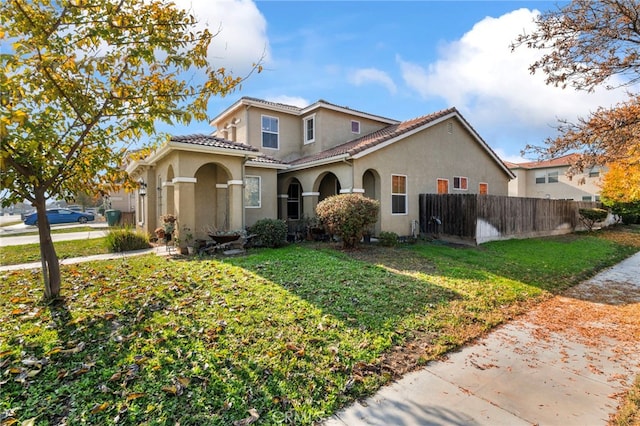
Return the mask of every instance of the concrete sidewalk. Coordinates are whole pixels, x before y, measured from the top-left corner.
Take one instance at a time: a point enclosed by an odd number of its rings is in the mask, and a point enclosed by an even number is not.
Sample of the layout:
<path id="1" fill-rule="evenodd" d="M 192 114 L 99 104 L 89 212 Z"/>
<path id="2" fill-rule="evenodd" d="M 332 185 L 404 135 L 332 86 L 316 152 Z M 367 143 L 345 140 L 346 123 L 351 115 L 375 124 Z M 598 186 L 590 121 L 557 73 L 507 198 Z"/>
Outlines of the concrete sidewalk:
<path id="1" fill-rule="evenodd" d="M 606 425 L 610 415 L 616 413 L 619 395 L 631 386 L 636 375 L 640 373 L 640 343 L 637 338 L 640 318 L 628 318 L 627 308 L 640 302 L 640 252 L 621 263 L 576 286 L 564 295 L 545 301 L 525 315 L 497 329 L 482 339 L 448 356 L 445 360 L 431 363 L 421 370 L 411 373 L 364 401 L 355 403 L 327 420 L 324 426 L 389 425 L 399 426 L 420 425 Z"/>
<path id="2" fill-rule="evenodd" d="M 163 244 L 155 247 L 140 250 L 117 253 L 112 253 L 88 256 L 62 259 L 59 261 L 61 265 L 65 265 L 74 264 L 98 260 L 121 259 L 129 257 L 139 256 L 153 253 L 160 256 L 176 255 L 176 250 L 169 251 Z M 0 266 L 0 272 L 16 270 L 34 269 L 38 269 L 42 267 L 41 261 L 22 264 Z"/>

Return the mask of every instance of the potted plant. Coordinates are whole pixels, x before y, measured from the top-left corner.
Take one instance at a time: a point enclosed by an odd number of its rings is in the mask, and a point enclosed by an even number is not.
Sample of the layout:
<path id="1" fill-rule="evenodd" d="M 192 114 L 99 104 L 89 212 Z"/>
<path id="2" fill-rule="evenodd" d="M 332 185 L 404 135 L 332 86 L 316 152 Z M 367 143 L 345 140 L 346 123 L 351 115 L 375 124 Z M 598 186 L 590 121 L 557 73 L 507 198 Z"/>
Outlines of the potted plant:
<path id="1" fill-rule="evenodd" d="M 193 244 L 194 238 L 193 234 L 191 231 L 191 229 L 185 226 L 184 228 L 183 226 L 182 234 L 184 234 L 184 243 L 186 244 L 187 248 L 188 254 L 191 255 L 194 253 L 194 248 Z"/>

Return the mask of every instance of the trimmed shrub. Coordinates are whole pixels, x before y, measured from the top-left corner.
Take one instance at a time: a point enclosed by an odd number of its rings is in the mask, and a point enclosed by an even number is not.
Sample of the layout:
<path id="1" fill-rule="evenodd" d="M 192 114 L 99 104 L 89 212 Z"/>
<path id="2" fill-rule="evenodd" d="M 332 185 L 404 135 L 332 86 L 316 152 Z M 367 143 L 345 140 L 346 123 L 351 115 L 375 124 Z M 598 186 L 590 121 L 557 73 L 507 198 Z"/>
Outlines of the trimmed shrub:
<path id="1" fill-rule="evenodd" d="M 381 231 L 378 237 L 379 244 L 383 246 L 390 247 L 396 246 L 398 243 L 398 236 L 395 232 Z"/>
<path id="2" fill-rule="evenodd" d="M 107 234 L 106 241 L 109 252 L 120 252 L 144 249 L 150 247 L 149 238 L 146 233 L 125 228 L 126 229 L 113 229 Z"/>
<path id="3" fill-rule="evenodd" d="M 254 240 L 254 244 L 260 246 L 273 248 L 282 246 L 286 243 L 287 233 L 288 231 L 286 222 L 282 220 L 272 219 L 261 219 L 248 229 L 250 234 L 255 234 Z"/>
<path id="4" fill-rule="evenodd" d="M 317 205 L 316 209 L 316 213 L 321 223 L 325 226 L 329 233 L 339 236 L 342 240 L 343 244 L 343 248 L 353 248 L 358 244 L 367 230 L 376 223 L 379 210 L 379 201 L 365 197 L 359 194 L 342 194 L 326 198 Z"/>
<path id="5" fill-rule="evenodd" d="M 586 209 L 579 209 L 579 217 L 581 221 L 587 228 L 591 232 L 595 224 L 602 221 L 606 219 L 608 215 L 608 211 L 603 209 L 597 208 L 588 208 Z"/>

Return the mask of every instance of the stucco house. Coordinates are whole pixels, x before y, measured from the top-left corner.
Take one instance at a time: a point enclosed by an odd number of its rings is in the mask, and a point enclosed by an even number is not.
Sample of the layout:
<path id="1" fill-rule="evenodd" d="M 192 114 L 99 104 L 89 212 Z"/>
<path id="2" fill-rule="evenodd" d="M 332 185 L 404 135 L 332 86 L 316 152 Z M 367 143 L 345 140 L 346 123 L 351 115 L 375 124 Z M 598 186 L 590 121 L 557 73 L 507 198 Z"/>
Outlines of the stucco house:
<path id="1" fill-rule="evenodd" d="M 137 194 L 137 220 L 140 227 L 151 233 L 160 224 L 161 216 L 170 213 L 178 217 L 178 231 L 187 227 L 199 238 L 206 238 L 207 229 L 227 230 L 246 228 L 262 218 L 279 218 L 294 224 L 306 217 L 313 217 L 317 203 L 329 196 L 341 193 L 359 193 L 380 201 L 381 209 L 375 232 L 390 231 L 407 236 L 418 219 L 418 197 L 420 193 L 473 193 L 507 195 L 509 180 L 515 176 L 455 108 L 448 109 L 402 122 L 320 100 L 304 108 L 244 96 L 210 121 L 215 130 L 211 135 L 173 136 L 169 142 L 144 159 L 130 163 L 127 168 L 130 175 L 143 184 L 145 195 Z"/>
<path id="2" fill-rule="evenodd" d="M 579 155 L 574 153 L 548 160 L 519 163 L 505 162 L 516 178 L 509 182 L 509 196 L 520 197 L 556 199 L 564 199 L 578 201 L 600 201 L 601 179 L 607 169 L 597 166 L 587 169 L 581 174 L 570 177 L 567 174 L 572 163 L 576 161 Z"/>

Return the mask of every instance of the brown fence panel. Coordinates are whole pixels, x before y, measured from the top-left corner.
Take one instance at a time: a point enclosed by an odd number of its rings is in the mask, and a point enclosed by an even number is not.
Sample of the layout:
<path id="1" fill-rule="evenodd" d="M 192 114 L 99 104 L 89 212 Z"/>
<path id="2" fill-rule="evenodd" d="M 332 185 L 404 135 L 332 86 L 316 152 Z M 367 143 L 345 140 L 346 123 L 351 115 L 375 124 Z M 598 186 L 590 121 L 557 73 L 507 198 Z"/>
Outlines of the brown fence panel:
<path id="1" fill-rule="evenodd" d="M 477 197 L 467 194 L 420 194 L 419 198 L 420 208 L 420 229 L 422 233 L 439 234 L 443 234 L 450 235 L 462 238 L 475 238 L 477 211 Z"/>
<path id="2" fill-rule="evenodd" d="M 477 242 L 518 237 L 522 238 L 570 232 L 581 226 L 578 212 L 580 208 L 600 207 L 600 203 L 590 202 L 577 202 L 570 200 L 555 200 L 488 195 L 466 194 L 419 194 L 420 212 L 420 229 L 422 233 L 447 235 L 465 239 L 471 239 Z"/>

